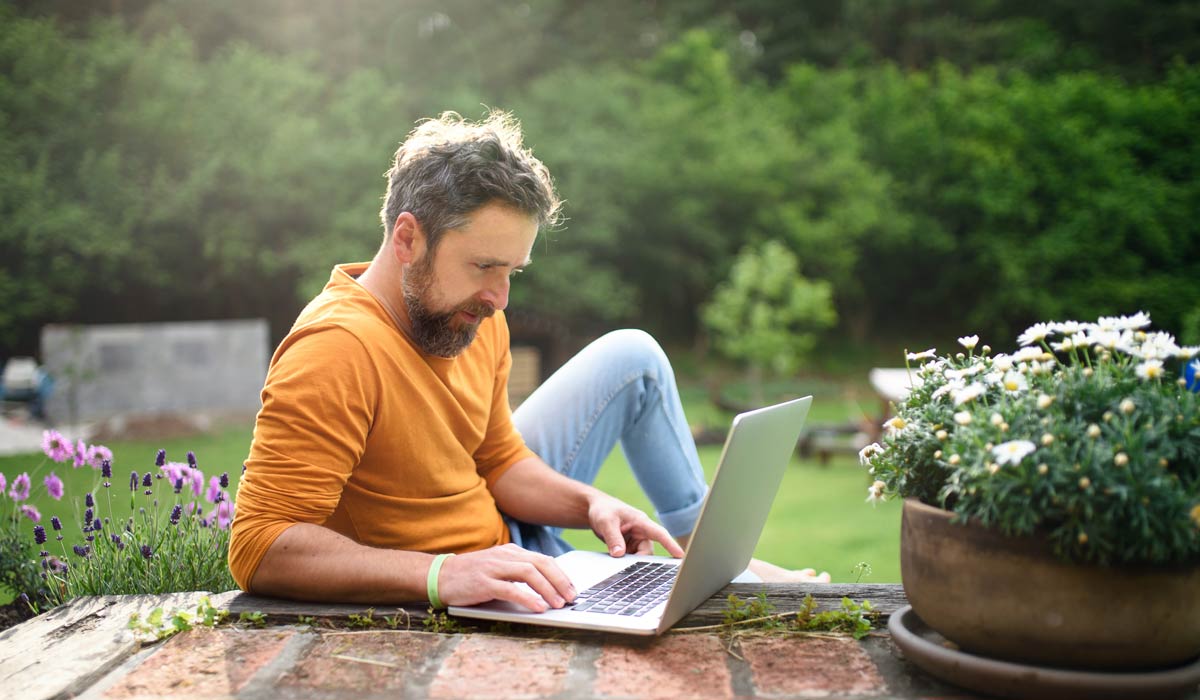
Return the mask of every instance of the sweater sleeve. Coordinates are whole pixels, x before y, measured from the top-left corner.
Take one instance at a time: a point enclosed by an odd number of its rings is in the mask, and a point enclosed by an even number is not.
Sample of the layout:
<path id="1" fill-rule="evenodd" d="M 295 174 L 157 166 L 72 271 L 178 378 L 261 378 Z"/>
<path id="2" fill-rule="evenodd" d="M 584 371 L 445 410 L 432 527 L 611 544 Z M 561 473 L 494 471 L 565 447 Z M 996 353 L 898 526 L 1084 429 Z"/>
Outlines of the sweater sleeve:
<path id="1" fill-rule="evenodd" d="M 483 476 L 490 488 L 505 471 L 518 461 L 536 455 L 527 446 L 513 423 L 507 388 L 511 365 L 510 341 L 508 327 L 501 312 L 496 315 L 498 323 L 495 352 L 496 369 L 493 385 L 490 389 L 492 397 L 488 424 L 484 441 L 474 454 L 478 473 Z"/>
<path id="2" fill-rule="evenodd" d="M 238 491 L 229 552 L 229 565 L 234 578 L 242 589 L 247 591 L 264 554 L 283 531 L 297 523 L 323 524 L 338 505 L 344 486 L 364 452 L 380 390 L 372 359 L 356 336 L 338 327 L 328 327 L 290 336 L 273 359 L 262 394 L 262 407 L 257 417 L 252 445 Z"/>

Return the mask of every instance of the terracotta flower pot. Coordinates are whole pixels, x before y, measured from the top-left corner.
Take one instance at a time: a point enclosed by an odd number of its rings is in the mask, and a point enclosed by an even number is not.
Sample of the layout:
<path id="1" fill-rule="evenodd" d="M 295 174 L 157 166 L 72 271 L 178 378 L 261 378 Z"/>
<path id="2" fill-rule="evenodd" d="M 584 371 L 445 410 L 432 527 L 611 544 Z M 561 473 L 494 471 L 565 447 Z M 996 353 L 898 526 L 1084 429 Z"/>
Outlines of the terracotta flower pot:
<path id="1" fill-rule="evenodd" d="M 952 524 L 950 512 L 909 499 L 904 503 L 901 542 L 902 579 L 906 595 L 916 614 L 933 629 L 968 652 L 999 659 L 1056 667 L 1103 669 L 1165 668 L 1200 657 L 1200 566 L 1173 569 L 1104 567 L 1072 564 L 1057 559 L 1046 541 L 1031 537 L 1011 537 L 975 524 Z"/>

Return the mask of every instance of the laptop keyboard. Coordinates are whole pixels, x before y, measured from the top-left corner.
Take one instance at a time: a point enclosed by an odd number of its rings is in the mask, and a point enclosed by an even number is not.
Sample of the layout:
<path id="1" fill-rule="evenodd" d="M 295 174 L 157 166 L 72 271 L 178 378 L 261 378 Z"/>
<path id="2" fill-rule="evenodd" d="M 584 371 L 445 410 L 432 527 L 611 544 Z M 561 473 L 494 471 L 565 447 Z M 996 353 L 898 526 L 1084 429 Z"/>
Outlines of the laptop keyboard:
<path id="1" fill-rule="evenodd" d="M 668 596 L 678 571 L 678 565 L 655 562 L 637 562 L 578 594 L 571 608 L 576 611 L 633 616 L 641 616 L 665 600 Z"/>

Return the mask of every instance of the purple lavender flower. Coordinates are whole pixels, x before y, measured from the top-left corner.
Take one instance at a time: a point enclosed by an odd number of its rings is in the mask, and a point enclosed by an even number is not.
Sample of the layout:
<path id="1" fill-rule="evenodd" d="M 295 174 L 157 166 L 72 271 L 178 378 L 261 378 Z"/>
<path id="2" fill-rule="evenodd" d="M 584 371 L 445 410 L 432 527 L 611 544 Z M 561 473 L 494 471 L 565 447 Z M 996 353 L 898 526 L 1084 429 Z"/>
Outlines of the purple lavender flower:
<path id="1" fill-rule="evenodd" d="M 159 449 L 156 455 L 156 459 L 155 463 L 156 467 L 163 467 L 166 462 L 166 453 L 165 449 Z"/>
<path id="2" fill-rule="evenodd" d="M 73 467 L 78 468 L 88 465 L 88 451 L 87 447 L 83 441 L 79 440 L 76 445 L 73 452 Z"/>
<path id="3" fill-rule="evenodd" d="M 36 544 L 40 545 L 45 543 L 47 539 L 47 535 L 44 527 L 40 525 L 35 525 L 33 529 Z"/>
<path id="4" fill-rule="evenodd" d="M 229 487 L 229 477 L 228 472 L 223 472 L 220 477 L 220 481 L 219 481 L 221 488 L 225 489 Z"/>
<path id="5" fill-rule="evenodd" d="M 98 518 L 93 521 L 92 526 L 92 530 L 98 532 L 102 530 L 102 525 L 101 520 Z"/>
<path id="6" fill-rule="evenodd" d="M 187 454 L 187 460 L 188 466 L 193 469 L 197 469 L 197 460 L 194 452 L 190 451 Z"/>
<path id="7" fill-rule="evenodd" d="M 85 506 L 88 508 L 92 508 L 95 506 L 94 495 L 90 492 L 85 493 Z"/>
<path id="8" fill-rule="evenodd" d="M 92 508 L 87 508 L 85 511 L 83 520 L 84 520 L 85 525 L 90 525 L 90 523 L 94 517 L 94 512 Z"/>
<path id="9" fill-rule="evenodd" d="M 44 478 L 44 484 L 48 494 L 55 500 L 61 500 L 64 492 L 64 485 L 61 479 L 52 471 L 49 475 Z"/>
<path id="10" fill-rule="evenodd" d="M 62 525 L 60 519 L 56 516 L 52 516 L 51 521 L 52 528 L 56 531 L 61 531 Z"/>
<path id="11" fill-rule="evenodd" d="M 148 560 L 152 558 L 153 554 L 152 548 L 147 544 L 143 544 L 140 548 L 141 553 L 144 558 Z"/>
<path id="12" fill-rule="evenodd" d="M 74 545 L 73 550 L 76 555 L 82 558 L 88 558 L 91 549 L 90 546 L 84 545 Z"/>
<path id="13" fill-rule="evenodd" d="M 216 522 L 219 529 L 228 529 L 233 519 L 235 512 L 235 507 L 232 501 L 227 499 L 222 501 L 217 505 L 216 512 Z"/>
<path id="14" fill-rule="evenodd" d="M 172 525 L 176 525 L 179 523 L 182 513 L 182 507 L 180 504 L 176 504 L 173 508 L 171 512 L 170 518 L 170 522 Z"/>
<path id="15" fill-rule="evenodd" d="M 37 524 L 41 519 L 41 515 L 36 507 L 30 504 L 24 504 L 20 506 L 21 514 Z"/>
<path id="16" fill-rule="evenodd" d="M 139 481 L 139 476 L 136 471 L 132 471 L 130 477 L 130 490 L 132 491 L 137 489 Z"/>
<path id="17" fill-rule="evenodd" d="M 17 502 L 25 500 L 29 498 L 31 485 L 31 481 L 28 473 L 22 473 L 13 480 L 10 490 L 8 494 L 13 501 Z"/>
<path id="18" fill-rule="evenodd" d="M 183 485 L 183 479 L 184 478 L 180 477 L 174 481 L 174 493 L 179 494 L 181 493 Z"/>
<path id="19" fill-rule="evenodd" d="M 153 479 L 151 473 L 147 472 L 144 476 L 142 480 L 142 484 L 143 488 L 152 488 Z"/>
<path id="20" fill-rule="evenodd" d="M 43 430 L 42 449 L 44 454 L 53 461 L 61 463 L 71 458 L 73 454 L 73 449 L 69 441 L 59 432 L 55 430 Z"/>
<path id="21" fill-rule="evenodd" d="M 219 478 L 214 476 L 210 479 L 208 488 L 206 494 L 206 499 L 210 502 L 215 503 L 219 500 L 221 488 Z"/>
<path id="22" fill-rule="evenodd" d="M 112 472 L 111 459 L 103 459 L 101 463 L 101 467 L 102 477 L 105 479 L 112 479 Z"/>
<path id="23" fill-rule="evenodd" d="M 122 540 L 119 534 L 111 534 L 110 537 L 111 540 L 114 545 L 119 544 Z"/>
<path id="24" fill-rule="evenodd" d="M 88 447 L 85 458 L 88 464 L 94 468 L 103 468 L 103 464 L 107 461 L 111 464 L 113 456 L 112 451 L 107 447 L 103 445 L 93 445 Z"/>

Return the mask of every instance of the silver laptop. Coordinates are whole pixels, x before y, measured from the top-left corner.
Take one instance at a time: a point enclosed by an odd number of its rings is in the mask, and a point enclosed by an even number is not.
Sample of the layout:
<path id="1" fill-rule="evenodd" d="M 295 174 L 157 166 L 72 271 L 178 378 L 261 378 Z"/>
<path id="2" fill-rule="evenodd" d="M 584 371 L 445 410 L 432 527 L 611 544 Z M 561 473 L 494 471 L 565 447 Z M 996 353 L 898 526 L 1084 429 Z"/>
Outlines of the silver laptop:
<path id="1" fill-rule="evenodd" d="M 456 616 L 530 624 L 646 635 L 659 635 L 741 574 L 749 563 L 811 404 L 811 396 L 736 415 L 710 488 L 683 559 L 641 555 L 614 558 L 603 552 L 573 551 L 557 557 L 556 562 L 580 592 L 574 604 L 537 614 L 503 600 L 470 607 L 450 606 L 449 613 Z"/>

